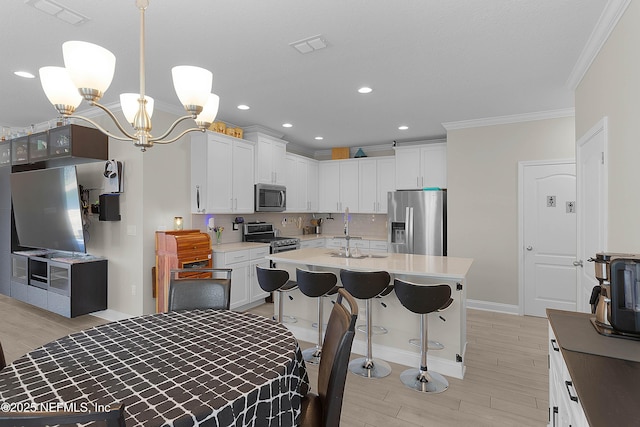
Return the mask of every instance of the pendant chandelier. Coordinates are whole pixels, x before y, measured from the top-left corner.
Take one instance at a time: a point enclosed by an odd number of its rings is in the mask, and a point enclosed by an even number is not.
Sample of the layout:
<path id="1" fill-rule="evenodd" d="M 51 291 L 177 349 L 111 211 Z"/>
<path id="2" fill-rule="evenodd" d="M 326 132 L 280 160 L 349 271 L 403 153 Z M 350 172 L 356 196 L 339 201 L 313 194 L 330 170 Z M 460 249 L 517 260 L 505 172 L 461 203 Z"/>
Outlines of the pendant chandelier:
<path id="1" fill-rule="evenodd" d="M 115 71 L 115 56 L 109 51 L 95 44 L 79 41 L 68 41 L 63 44 L 64 67 L 49 66 L 40 68 L 39 73 L 44 92 L 61 116 L 76 118 L 90 123 L 109 137 L 123 141 L 130 141 L 144 152 L 155 143 L 166 144 L 174 142 L 191 131 L 205 131 L 215 119 L 219 105 L 219 97 L 211 92 L 213 77 L 211 72 L 202 68 L 191 66 L 177 66 L 172 69 L 174 87 L 178 97 L 188 114 L 177 119 L 162 136 L 154 137 L 150 134 L 152 127 L 153 99 L 145 94 L 145 11 L 149 4 L 149 0 L 136 0 L 135 4 L 140 11 L 140 68 L 139 72 L 140 88 L 138 94 L 130 93 L 120 94 L 120 102 L 123 114 L 135 132 L 128 132 L 108 108 L 98 103 L 110 85 Z M 113 134 L 91 119 L 73 114 L 83 99 L 104 111 L 113 121 L 123 136 Z M 183 131 L 176 136 L 170 137 L 177 125 L 187 119 L 193 119 L 197 126 Z"/>

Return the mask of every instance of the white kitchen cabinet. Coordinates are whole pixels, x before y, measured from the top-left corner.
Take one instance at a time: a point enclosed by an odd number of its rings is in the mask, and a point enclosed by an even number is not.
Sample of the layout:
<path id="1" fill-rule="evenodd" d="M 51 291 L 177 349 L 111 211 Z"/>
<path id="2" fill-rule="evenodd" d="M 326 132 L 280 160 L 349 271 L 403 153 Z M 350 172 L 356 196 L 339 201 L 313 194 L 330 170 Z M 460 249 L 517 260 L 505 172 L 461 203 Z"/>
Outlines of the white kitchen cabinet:
<path id="1" fill-rule="evenodd" d="M 317 212 L 319 208 L 319 164 L 317 160 L 307 159 L 307 197 L 306 204 L 308 212 Z"/>
<path id="2" fill-rule="evenodd" d="M 557 341 L 552 328 L 549 324 L 549 425 L 552 427 L 562 426 L 583 427 L 588 427 L 589 425 L 579 399 L 573 386 L 573 382 L 571 378 L 563 358 L 561 349 Z"/>
<path id="3" fill-rule="evenodd" d="M 318 170 L 317 161 L 293 154 L 287 154 L 285 159 L 286 165 L 286 178 L 285 183 L 287 190 L 287 212 L 304 212 L 317 211 L 318 203 Z"/>
<path id="4" fill-rule="evenodd" d="M 359 208 L 358 194 L 359 190 L 359 168 L 358 159 L 349 159 L 351 160 L 324 161 L 319 163 L 319 206 L 318 210 L 322 212 L 344 212 L 345 209 L 349 208 L 350 212 L 358 212 Z"/>
<path id="5" fill-rule="evenodd" d="M 419 146 L 399 147 L 395 147 L 395 177 L 396 189 L 400 190 L 409 189 L 419 189 L 427 187 L 434 187 L 447 188 L 446 174 L 446 143 L 433 143 Z"/>
<path id="6" fill-rule="evenodd" d="M 256 265 L 267 269 L 270 265 L 270 261 L 264 258 L 270 253 L 269 247 L 258 248 L 250 249 L 249 279 L 249 297 L 251 303 L 261 300 L 269 296 L 269 293 L 262 290 L 258 282 L 256 270 Z"/>
<path id="7" fill-rule="evenodd" d="M 254 147 L 253 143 L 214 132 L 193 135 L 191 142 L 191 182 L 192 192 L 191 203 L 192 213 L 254 213 L 253 190 L 254 186 L 253 177 Z"/>
<path id="8" fill-rule="evenodd" d="M 269 266 L 269 261 L 264 258 L 269 254 L 269 247 L 265 245 L 264 247 L 224 252 L 214 252 L 214 266 L 217 268 L 232 268 L 231 283 L 230 310 L 236 309 L 247 305 L 265 298 L 268 294 L 259 287 L 255 273 L 256 265 Z"/>
<path id="9" fill-rule="evenodd" d="M 285 169 L 286 147 L 286 142 L 259 132 L 245 133 L 244 138 L 248 140 L 256 143 L 256 152 L 254 168 L 255 183 L 263 183 L 270 184 L 285 185 L 286 174 Z"/>
<path id="10" fill-rule="evenodd" d="M 373 158 L 365 159 L 359 159 L 359 213 L 387 213 L 387 192 L 395 190 L 395 159 L 391 156 L 377 159 Z"/>

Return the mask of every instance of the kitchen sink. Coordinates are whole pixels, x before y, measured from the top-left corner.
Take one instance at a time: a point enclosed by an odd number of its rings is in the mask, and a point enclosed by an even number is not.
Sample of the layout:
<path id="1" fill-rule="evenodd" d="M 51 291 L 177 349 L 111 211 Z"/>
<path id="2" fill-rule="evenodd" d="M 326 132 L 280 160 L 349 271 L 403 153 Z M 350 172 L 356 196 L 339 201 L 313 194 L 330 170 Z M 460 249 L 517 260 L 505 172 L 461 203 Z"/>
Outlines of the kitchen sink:
<path id="1" fill-rule="evenodd" d="M 389 256 L 386 254 L 362 254 L 346 256 L 346 254 L 342 252 L 330 252 L 329 255 L 333 257 L 346 258 L 358 259 L 373 258 L 385 258 Z"/>

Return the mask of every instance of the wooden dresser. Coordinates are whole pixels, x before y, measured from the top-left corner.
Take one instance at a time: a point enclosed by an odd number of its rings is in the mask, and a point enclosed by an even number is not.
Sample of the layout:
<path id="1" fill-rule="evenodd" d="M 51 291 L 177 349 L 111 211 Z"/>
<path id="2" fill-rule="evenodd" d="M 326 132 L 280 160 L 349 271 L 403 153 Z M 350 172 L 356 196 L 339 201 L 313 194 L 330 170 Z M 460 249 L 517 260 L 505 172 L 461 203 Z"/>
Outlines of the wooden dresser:
<path id="1" fill-rule="evenodd" d="M 211 238 L 209 234 L 203 233 L 198 230 L 182 230 L 178 231 L 156 231 L 156 267 L 154 288 L 156 299 L 156 312 L 167 312 L 168 298 L 170 270 L 180 268 L 213 268 L 212 259 Z M 193 275 L 200 276 L 195 272 Z"/>

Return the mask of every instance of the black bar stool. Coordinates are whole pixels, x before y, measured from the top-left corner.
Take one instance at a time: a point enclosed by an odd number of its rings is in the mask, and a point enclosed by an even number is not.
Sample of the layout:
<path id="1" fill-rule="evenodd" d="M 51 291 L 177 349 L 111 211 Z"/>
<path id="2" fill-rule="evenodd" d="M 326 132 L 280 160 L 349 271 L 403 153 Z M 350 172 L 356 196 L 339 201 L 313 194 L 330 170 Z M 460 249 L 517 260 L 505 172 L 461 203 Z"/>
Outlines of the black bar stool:
<path id="1" fill-rule="evenodd" d="M 434 371 L 429 371 L 427 367 L 428 335 L 428 314 L 437 311 L 449 302 L 451 295 L 451 287 L 445 284 L 431 285 L 422 285 L 395 279 L 395 291 L 398 299 L 404 307 L 413 312 L 421 315 L 421 360 L 419 369 L 409 369 L 402 372 L 400 378 L 405 386 L 421 392 L 439 393 L 445 391 L 448 387 L 448 381 L 440 374 Z"/>
<path id="2" fill-rule="evenodd" d="M 335 274 L 328 272 L 320 272 L 304 270 L 296 268 L 296 277 L 299 290 L 305 295 L 317 299 L 317 319 L 318 339 L 315 347 L 303 350 L 304 361 L 313 364 L 319 364 L 322 350 L 323 334 L 323 296 L 336 293 L 338 289 L 336 285 L 337 281 Z"/>
<path id="3" fill-rule="evenodd" d="M 288 292 L 297 288 L 297 284 L 294 280 L 289 280 L 289 275 L 287 271 L 279 269 L 267 268 L 256 266 L 257 277 L 259 285 L 265 292 L 278 292 L 278 315 L 276 320 L 280 323 L 283 323 L 284 318 L 283 313 L 283 307 L 284 297 L 283 292 Z M 296 323 L 297 319 L 291 316 L 287 316 L 289 319 L 289 323 Z"/>
<path id="4" fill-rule="evenodd" d="M 376 300 L 380 300 L 379 302 L 381 306 L 385 308 L 387 307 L 382 298 L 393 292 L 394 287 L 393 283 L 390 283 L 385 290 L 383 290 L 380 294 L 376 296 Z M 378 325 L 372 325 L 372 335 L 380 335 L 387 334 L 388 330 L 384 326 Z M 367 323 L 358 325 L 356 329 L 360 332 L 365 333 L 367 332 Z"/>
<path id="5" fill-rule="evenodd" d="M 388 376 L 391 372 L 391 367 L 387 362 L 378 359 L 374 360 L 372 356 L 372 331 L 373 327 L 372 322 L 371 301 L 387 289 L 390 282 L 390 275 L 386 271 L 368 272 L 341 270 L 340 275 L 343 286 L 354 298 L 366 300 L 366 318 L 367 344 L 366 357 L 355 359 L 349 363 L 349 370 L 353 373 L 369 378 L 382 378 Z"/>

